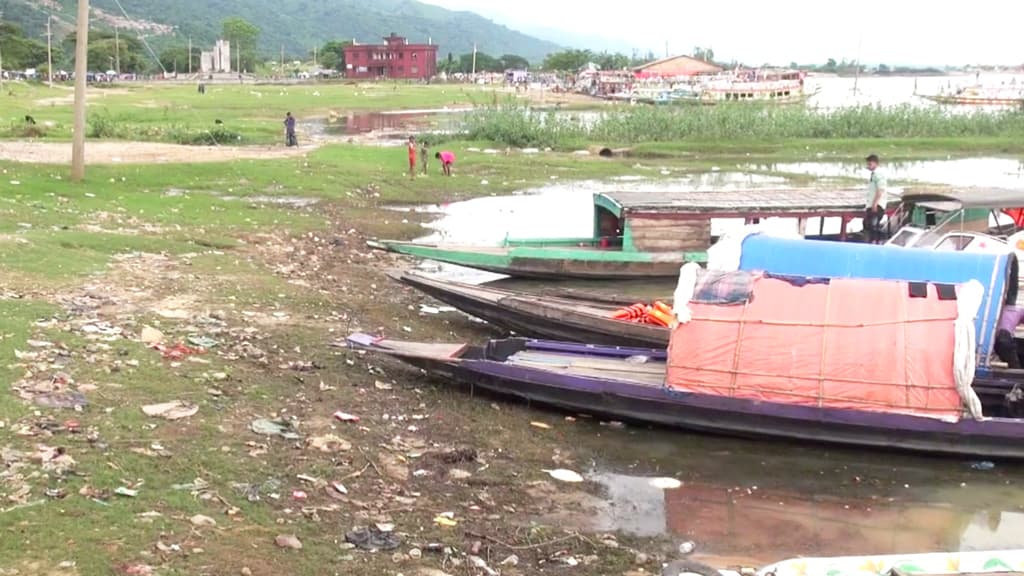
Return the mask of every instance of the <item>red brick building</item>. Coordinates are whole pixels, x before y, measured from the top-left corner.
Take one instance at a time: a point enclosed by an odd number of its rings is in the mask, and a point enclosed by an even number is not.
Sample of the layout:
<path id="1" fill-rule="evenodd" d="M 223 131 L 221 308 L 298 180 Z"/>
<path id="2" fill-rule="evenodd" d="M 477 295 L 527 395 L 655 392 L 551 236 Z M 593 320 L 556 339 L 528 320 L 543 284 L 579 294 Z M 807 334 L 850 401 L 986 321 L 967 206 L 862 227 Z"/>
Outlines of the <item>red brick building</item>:
<path id="1" fill-rule="evenodd" d="M 384 39 L 386 44 L 356 44 L 344 48 L 346 74 L 347 78 L 364 79 L 427 79 L 436 75 L 438 46 L 431 44 L 410 44 L 406 39 L 393 33 Z"/>

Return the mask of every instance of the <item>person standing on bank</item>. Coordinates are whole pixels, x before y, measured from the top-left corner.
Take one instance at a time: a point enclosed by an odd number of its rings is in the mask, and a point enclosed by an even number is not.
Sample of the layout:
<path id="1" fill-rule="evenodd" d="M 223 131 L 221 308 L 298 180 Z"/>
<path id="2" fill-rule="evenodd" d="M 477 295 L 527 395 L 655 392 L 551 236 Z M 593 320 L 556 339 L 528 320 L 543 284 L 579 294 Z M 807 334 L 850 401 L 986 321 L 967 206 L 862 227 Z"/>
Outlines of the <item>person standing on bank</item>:
<path id="1" fill-rule="evenodd" d="M 416 174 L 417 144 L 414 136 L 409 136 L 407 147 L 409 166 L 409 178 L 415 180 Z"/>
<path id="2" fill-rule="evenodd" d="M 882 244 L 884 241 L 881 224 L 888 203 L 887 184 L 884 175 L 879 169 L 879 159 L 877 155 L 871 154 L 866 158 L 867 168 L 870 173 L 867 189 L 863 226 L 867 241 L 872 244 Z"/>
<path id="3" fill-rule="evenodd" d="M 290 147 L 293 146 L 297 146 L 297 141 L 295 129 L 296 121 L 289 111 L 287 113 L 284 122 L 286 137 L 286 146 Z"/>

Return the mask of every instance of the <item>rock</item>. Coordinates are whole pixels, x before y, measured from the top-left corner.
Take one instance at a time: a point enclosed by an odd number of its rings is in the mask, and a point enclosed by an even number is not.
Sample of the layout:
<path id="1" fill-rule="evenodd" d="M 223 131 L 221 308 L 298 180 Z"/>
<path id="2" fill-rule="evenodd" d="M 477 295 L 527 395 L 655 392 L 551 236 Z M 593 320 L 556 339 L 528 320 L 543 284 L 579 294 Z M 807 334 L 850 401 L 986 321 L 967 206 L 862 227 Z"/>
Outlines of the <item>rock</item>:
<path id="1" fill-rule="evenodd" d="M 647 554 L 639 552 L 635 554 L 634 560 L 636 564 L 640 565 L 647 564 L 649 560 L 649 558 Z"/>
<path id="2" fill-rule="evenodd" d="M 160 330 L 147 326 L 143 326 L 140 336 L 141 342 L 148 345 L 161 344 L 165 339 L 164 335 Z"/>
<path id="3" fill-rule="evenodd" d="M 198 514 L 190 517 L 190 523 L 195 526 L 200 527 L 214 527 L 218 524 L 216 522 L 213 518 L 203 515 Z"/>
<path id="4" fill-rule="evenodd" d="M 679 545 L 678 550 L 681 555 L 688 555 L 693 553 L 696 548 L 696 544 L 692 541 L 685 541 Z"/>
<path id="5" fill-rule="evenodd" d="M 297 550 L 301 550 L 303 546 L 300 540 L 293 534 L 279 535 L 275 538 L 275 544 L 280 548 L 284 548 Z"/>
<path id="6" fill-rule="evenodd" d="M 248 567 L 243 567 L 240 571 L 241 576 L 252 576 L 252 570 Z"/>

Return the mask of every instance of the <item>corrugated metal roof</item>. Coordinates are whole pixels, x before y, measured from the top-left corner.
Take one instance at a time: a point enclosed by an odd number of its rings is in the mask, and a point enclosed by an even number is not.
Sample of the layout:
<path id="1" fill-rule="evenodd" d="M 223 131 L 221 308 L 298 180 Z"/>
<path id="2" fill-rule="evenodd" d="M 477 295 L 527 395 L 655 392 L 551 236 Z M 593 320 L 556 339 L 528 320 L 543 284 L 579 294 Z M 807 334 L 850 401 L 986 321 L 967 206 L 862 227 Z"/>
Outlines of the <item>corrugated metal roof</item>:
<path id="1" fill-rule="evenodd" d="M 969 187 L 965 188 L 938 190 L 918 190 L 904 192 L 903 197 L 904 201 L 916 203 L 955 203 L 964 208 L 987 208 L 992 209 L 1015 208 L 1024 208 L 1024 190 L 1018 189 Z"/>
<path id="2" fill-rule="evenodd" d="M 679 55 L 666 58 L 647 63 L 633 69 L 638 73 L 652 75 L 675 76 L 720 72 L 721 68 L 711 63 L 688 56 Z"/>

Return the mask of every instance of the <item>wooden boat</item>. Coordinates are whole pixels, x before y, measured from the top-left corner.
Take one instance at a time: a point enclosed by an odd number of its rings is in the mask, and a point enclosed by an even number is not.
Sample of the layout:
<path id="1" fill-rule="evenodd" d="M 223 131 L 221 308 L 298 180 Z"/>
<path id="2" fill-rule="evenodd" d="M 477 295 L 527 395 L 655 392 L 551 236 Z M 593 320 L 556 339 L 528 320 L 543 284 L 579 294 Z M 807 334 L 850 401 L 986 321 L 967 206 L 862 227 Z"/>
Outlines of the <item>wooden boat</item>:
<path id="1" fill-rule="evenodd" d="M 797 222 L 813 217 L 841 217 L 844 223 L 863 214 L 863 189 L 776 188 L 726 191 L 670 192 L 619 192 L 594 194 L 594 234 L 587 238 L 506 240 L 499 246 L 483 246 L 378 240 L 367 243 L 375 248 L 512 276 L 547 279 L 579 278 L 583 279 L 674 278 L 684 262 L 703 262 L 712 243 L 711 220 L 715 218 L 741 218 L 750 221 L 773 217 L 790 218 Z"/>
<path id="2" fill-rule="evenodd" d="M 393 278 L 464 312 L 498 327 L 521 335 L 587 343 L 664 348 L 668 345 L 669 329 L 659 326 L 622 321 L 611 318 L 611 314 L 622 305 L 579 298 L 544 296 L 428 278 L 420 274 L 405 272 L 389 274 Z"/>
<path id="3" fill-rule="evenodd" d="M 766 276 L 753 282 L 744 302 L 730 305 L 689 303 L 691 319 L 672 331 L 669 349 L 631 348 L 516 338 L 490 341 L 485 345 L 410 343 L 356 334 L 349 338 L 351 346 L 380 352 L 468 386 L 574 411 L 592 412 L 618 418 L 738 436 L 766 437 L 974 457 L 1024 459 L 1024 419 L 1006 417 L 1024 409 L 1017 387 L 1024 379 L 1020 371 L 1004 370 L 989 365 L 993 331 L 999 319 L 986 311 L 986 300 L 1001 300 L 1006 281 L 994 278 L 985 288 L 974 280 L 956 288 L 953 301 L 944 285 L 860 279 L 818 279 Z M 976 341 L 972 324 L 983 324 Z"/>
<path id="4" fill-rule="evenodd" d="M 1015 85 L 999 86 L 988 86 L 976 85 L 957 89 L 951 92 L 941 92 L 937 94 L 916 94 L 922 98 L 939 104 L 948 105 L 1010 106 L 1015 107 L 1024 106 L 1024 88 Z"/>
<path id="5" fill-rule="evenodd" d="M 678 97 L 673 99 L 678 102 L 710 105 L 726 103 L 777 104 L 789 104 L 802 103 L 815 94 L 805 89 L 805 73 L 798 70 L 760 69 L 731 71 L 710 77 L 698 77 L 697 83 L 689 89 L 677 91 Z"/>

